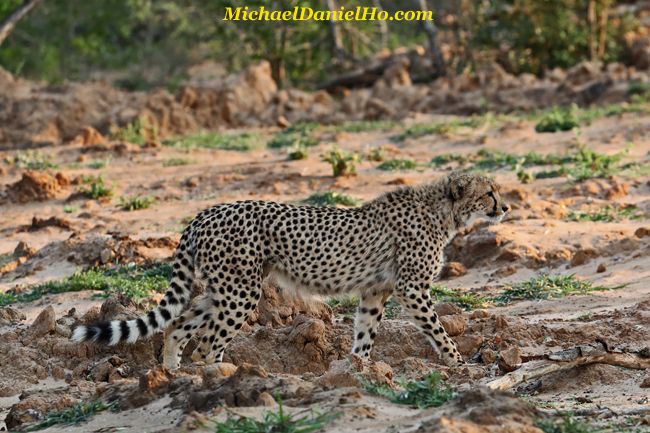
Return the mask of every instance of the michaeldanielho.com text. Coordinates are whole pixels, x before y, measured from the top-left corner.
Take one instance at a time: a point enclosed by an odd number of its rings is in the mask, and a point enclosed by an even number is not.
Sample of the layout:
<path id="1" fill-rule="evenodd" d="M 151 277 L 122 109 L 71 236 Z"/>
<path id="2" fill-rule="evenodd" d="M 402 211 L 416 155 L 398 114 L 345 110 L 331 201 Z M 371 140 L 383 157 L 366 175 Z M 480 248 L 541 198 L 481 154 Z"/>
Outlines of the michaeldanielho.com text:
<path id="1" fill-rule="evenodd" d="M 433 20 L 433 15 L 431 11 L 398 11 L 391 15 L 387 12 L 374 7 L 358 7 L 348 10 L 343 7 L 336 11 L 323 11 L 319 10 L 315 11 L 309 7 L 294 7 L 293 9 L 281 11 L 277 10 L 270 11 L 265 9 L 263 6 L 258 9 L 250 9 L 247 6 L 234 8 L 226 7 L 226 11 L 224 20 L 241 21 L 289 21 L 293 20 L 300 21 L 306 20 L 327 21 L 366 21 L 370 20 L 389 21 L 416 21 Z"/>

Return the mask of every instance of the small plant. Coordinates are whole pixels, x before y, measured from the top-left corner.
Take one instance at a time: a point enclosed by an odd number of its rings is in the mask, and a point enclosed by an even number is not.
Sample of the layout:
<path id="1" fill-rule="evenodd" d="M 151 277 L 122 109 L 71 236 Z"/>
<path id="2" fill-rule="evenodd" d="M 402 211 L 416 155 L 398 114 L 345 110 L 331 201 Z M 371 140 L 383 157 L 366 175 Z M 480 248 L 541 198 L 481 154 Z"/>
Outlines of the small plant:
<path id="1" fill-rule="evenodd" d="M 310 136 L 311 131 L 317 128 L 319 124 L 313 123 L 298 123 L 278 132 L 274 134 L 270 141 L 267 143 L 267 147 L 274 149 L 290 147 L 296 147 L 300 146 L 305 147 L 312 147 L 318 145 L 318 141 Z"/>
<path id="2" fill-rule="evenodd" d="M 107 158 L 103 159 L 98 159 L 90 162 L 87 166 L 92 169 L 101 169 L 107 167 L 111 160 L 111 156 Z"/>
<path id="3" fill-rule="evenodd" d="M 329 298 L 326 302 L 330 307 L 333 310 L 334 314 L 349 315 L 354 314 L 356 310 L 359 303 L 359 298 L 355 296 L 350 295 L 337 298 Z"/>
<path id="4" fill-rule="evenodd" d="M 356 174 L 356 162 L 358 162 L 358 155 L 354 153 L 349 153 L 337 148 L 329 151 L 329 152 L 322 156 L 323 161 L 330 163 L 332 167 L 333 176 L 337 177 L 342 176 L 348 176 Z"/>
<path id="5" fill-rule="evenodd" d="M 379 147 L 377 147 L 369 150 L 364 156 L 365 159 L 369 161 L 381 162 L 385 160 L 385 157 L 383 149 Z"/>
<path id="6" fill-rule="evenodd" d="M 450 163 L 455 161 L 462 165 L 466 163 L 469 160 L 466 156 L 458 154 L 441 154 L 443 155 L 438 155 L 433 158 L 430 163 L 431 167 L 439 167 Z"/>
<path id="7" fill-rule="evenodd" d="M 30 170 L 39 170 L 54 169 L 58 168 L 58 165 L 51 161 L 50 156 L 42 154 L 36 151 L 24 151 L 17 154 L 12 158 L 5 158 L 6 163 L 20 168 L 24 168 Z"/>
<path id="8" fill-rule="evenodd" d="M 192 161 L 186 158 L 170 158 L 162 162 L 164 167 L 181 166 L 188 165 L 192 163 Z"/>
<path id="9" fill-rule="evenodd" d="M 540 420 L 535 421 L 535 426 L 542 430 L 545 433 L 597 433 L 599 430 L 591 426 L 580 421 L 569 415 L 565 415 L 561 420 L 552 419 Z"/>
<path id="10" fill-rule="evenodd" d="M 431 288 L 430 292 L 432 297 L 439 302 L 447 302 L 455 304 L 468 311 L 474 309 L 486 307 L 489 301 L 488 298 L 481 296 L 471 292 L 465 292 L 458 289 L 449 289 L 442 286 L 436 285 Z"/>
<path id="11" fill-rule="evenodd" d="M 582 181 L 593 178 L 609 177 L 616 173 L 619 169 L 616 165 L 626 154 L 628 150 L 612 155 L 608 155 L 600 154 L 590 149 L 585 146 L 581 146 L 575 158 L 575 167 L 568 169 L 568 175 L 578 181 Z"/>
<path id="12" fill-rule="evenodd" d="M 400 313 L 401 309 L 401 305 L 396 301 L 392 298 L 390 298 L 386 303 L 384 307 L 385 307 L 384 312 L 384 317 L 387 319 L 392 319 L 396 317 Z"/>
<path id="13" fill-rule="evenodd" d="M 537 133 L 564 131 L 568 131 L 578 126 L 579 124 L 577 112 L 578 108 L 574 103 L 570 108 L 556 107 L 552 109 L 544 115 L 536 125 L 535 129 Z"/>
<path id="14" fill-rule="evenodd" d="M 84 186 L 81 186 L 78 190 L 78 192 L 89 198 L 95 199 L 108 198 L 112 197 L 113 193 L 112 189 L 104 184 L 104 180 L 102 176 L 87 176 L 82 179 Z"/>
<path id="15" fill-rule="evenodd" d="M 380 170 L 388 171 L 401 170 L 409 170 L 417 168 L 417 164 L 415 161 L 408 159 L 391 159 L 384 162 L 377 167 Z"/>
<path id="16" fill-rule="evenodd" d="M 334 130 L 344 132 L 355 133 L 371 131 L 384 130 L 389 130 L 395 128 L 398 124 L 397 122 L 388 120 L 370 121 L 362 120 L 357 121 L 352 121 L 341 124 L 334 127 Z"/>
<path id="17" fill-rule="evenodd" d="M 60 424 L 65 425 L 76 425 L 89 419 L 95 414 L 106 410 L 117 411 L 118 407 L 116 402 L 108 404 L 98 400 L 98 401 L 78 403 L 61 411 L 53 411 L 48 413 L 42 421 L 26 430 L 28 432 L 36 431 Z"/>
<path id="18" fill-rule="evenodd" d="M 215 423 L 215 433 L 260 433 L 264 432 L 275 433 L 309 433 L 324 428 L 325 425 L 338 417 L 338 414 L 315 414 L 313 413 L 309 416 L 298 417 L 294 415 L 285 413 L 282 401 L 278 398 L 278 408 L 277 412 L 273 412 L 269 411 L 265 412 L 261 421 L 253 418 L 246 417 L 230 418 L 225 421 Z"/>
<path id="19" fill-rule="evenodd" d="M 403 141 L 408 138 L 419 138 L 428 135 L 445 135 L 461 128 L 475 128 L 491 120 L 493 116 L 488 113 L 487 115 L 455 119 L 446 122 L 428 123 L 419 123 L 409 126 L 404 132 L 393 137 L 392 138 L 397 141 Z"/>
<path id="20" fill-rule="evenodd" d="M 79 206 L 65 205 L 63 209 L 64 212 L 69 214 L 72 213 L 76 212 L 79 210 Z"/>
<path id="21" fill-rule="evenodd" d="M 109 132 L 112 139 L 117 140 L 124 141 L 142 146 L 149 141 L 158 141 L 158 131 L 155 124 L 151 124 L 147 117 L 142 116 L 137 118 L 122 128 L 116 127 L 111 127 Z"/>
<path id="22" fill-rule="evenodd" d="M 590 312 L 584 314 L 582 314 L 576 318 L 576 320 L 585 322 L 587 321 L 591 321 L 593 316 L 594 315 Z"/>
<path id="23" fill-rule="evenodd" d="M 378 384 L 374 382 L 368 382 L 362 381 L 365 389 L 370 393 L 380 395 L 395 403 L 407 405 L 422 409 L 432 407 L 438 407 L 455 397 L 455 393 L 452 387 L 445 384 L 439 372 L 433 372 L 420 381 L 409 381 L 400 383 L 402 390 L 395 390 L 384 384 Z"/>
<path id="24" fill-rule="evenodd" d="M 308 158 L 309 154 L 308 148 L 303 145 L 298 145 L 288 151 L 287 158 L 289 160 L 303 160 Z"/>
<path id="25" fill-rule="evenodd" d="M 239 151 L 249 151 L 260 146 L 261 140 L 258 135 L 246 132 L 242 133 L 199 132 L 201 133 L 163 141 L 164 145 L 185 149 L 196 149 L 200 148 Z"/>
<path id="26" fill-rule="evenodd" d="M 517 300 L 543 300 L 560 298 L 573 295 L 582 295 L 598 291 L 616 290 L 626 285 L 621 285 L 613 287 L 594 286 L 592 282 L 584 280 L 578 280 L 574 274 L 552 276 L 543 274 L 526 281 L 516 283 L 507 287 L 495 300 L 501 303 L 507 303 Z"/>
<path id="27" fill-rule="evenodd" d="M 324 192 L 322 193 L 315 193 L 310 196 L 302 201 L 302 204 L 310 205 L 315 206 L 334 206 L 339 205 L 351 207 L 359 206 L 360 201 L 351 197 L 347 195 L 336 192 Z"/>
<path id="28" fill-rule="evenodd" d="M 123 210 L 127 211 L 131 211 L 149 208 L 155 201 L 155 199 L 151 197 L 147 196 L 135 196 L 126 196 L 120 197 L 118 206 Z"/>
<path id="29" fill-rule="evenodd" d="M 105 269 L 98 268 L 77 272 L 66 279 L 44 283 L 34 286 L 28 291 L 15 293 L 11 291 L 0 293 L 0 307 L 17 303 L 29 302 L 39 299 L 44 295 L 87 290 L 103 291 L 100 297 L 107 297 L 113 294 L 121 294 L 128 297 L 137 299 L 149 297 L 152 292 L 163 292 L 167 290 L 171 276 L 171 266 L 167 264 L 158 264 L 147 267 L 131 265 Z"/>
<path id="30" fill-rule="evenodd" d="M 587 212 L 572 212 L 567 215 L 568 220 L 576 222 L 586 221 L 601 222 L 611 222 L 618 221 L 622 219 L 638 220 L 639 219 L 647 218 L 647 214 L 639 210 L 638 206 L 632 205 L 617 207 L 607 205 L 595 211 Z"/>
<path id="31" fill-rule="evenodd" d="M 532 182 L 535 178 L 535 176 L 528 172 L 527 172 L 522 168 L 520 168 L 516 173 L 517 177 L 520 182 L 524 184 L 528 184 Z"/>

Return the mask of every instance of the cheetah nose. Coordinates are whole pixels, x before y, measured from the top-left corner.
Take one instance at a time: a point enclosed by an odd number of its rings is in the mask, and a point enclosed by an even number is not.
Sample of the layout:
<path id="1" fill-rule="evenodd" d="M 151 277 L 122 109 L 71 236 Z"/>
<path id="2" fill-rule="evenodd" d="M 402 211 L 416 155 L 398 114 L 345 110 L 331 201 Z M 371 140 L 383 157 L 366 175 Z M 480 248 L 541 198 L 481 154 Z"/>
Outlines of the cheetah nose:
<path id="1" fill-rule="evenodd" d="M 505 213 L 509 211 L 510 211 L 510 207 L 507 205 L 503 205 L 502 208 L 503 212 Z"/>

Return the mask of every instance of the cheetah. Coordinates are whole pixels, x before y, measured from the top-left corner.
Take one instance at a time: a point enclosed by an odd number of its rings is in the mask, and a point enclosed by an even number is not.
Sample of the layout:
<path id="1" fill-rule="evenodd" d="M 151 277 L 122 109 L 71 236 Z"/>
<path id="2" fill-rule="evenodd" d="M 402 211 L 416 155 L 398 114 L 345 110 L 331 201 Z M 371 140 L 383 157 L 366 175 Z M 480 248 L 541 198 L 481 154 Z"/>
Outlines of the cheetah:
<path id="1" fill-rule="evenodd" d="M 509 209 L 500 196 L 498 185 L 490 179 L 476 174 L 453 173 L 430 184 L 402 188 L 384 194 L 358 208 L 311 207 L 262 201 L 242 201 L 214 206 L 199 213 L 184 231 L 173 259 L 173 271 L 169 290 L 156 308 L 136 320 L 117 320 L 76 327 L 71 338 L 77 342 L 90 341 L 114 345 L 123 341 L 131 343 L 166 327 L 162 363 L 169 368 L 179 368 L 182 350 L 194 335 L 200 341 L 192 356 L 193 361 L 221 362 L 226 348 L 260 300 L 264 278 L 273 277 L 281 287 L 320 296 L 333 296 L 355 291 L 360 297 L 355 323 L 352 353 L 363 358 L 369 357 L 386 302 L 391 296 L 396 298 L 438 352 L 443 363 L 450 365 L 462 364 L 463 358 L 439 321 L 429 291 L 444 262 L 443 249 L 460 229 L 480 219 L 493 223 L 500 222 Z M 191 300 L 192 287 L 196 283 L 205 288 L 204 293 Z"/>

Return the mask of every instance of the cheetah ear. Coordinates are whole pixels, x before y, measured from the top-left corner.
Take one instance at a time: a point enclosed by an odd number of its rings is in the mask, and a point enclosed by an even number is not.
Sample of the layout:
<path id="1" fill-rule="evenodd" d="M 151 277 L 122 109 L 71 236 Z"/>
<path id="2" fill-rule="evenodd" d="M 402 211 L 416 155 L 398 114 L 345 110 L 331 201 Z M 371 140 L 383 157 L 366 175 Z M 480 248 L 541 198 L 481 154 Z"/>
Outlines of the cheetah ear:
<path id="1" fill-rule="evenodd" d="M 456 201 L 466 196 L 471 188 L 471 178 L 465 174 L 452 174 L 449 178 L 449 194 L 452 201 Z"/>

